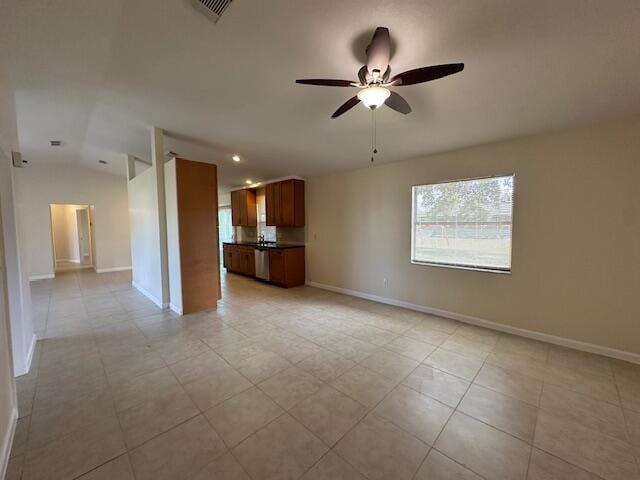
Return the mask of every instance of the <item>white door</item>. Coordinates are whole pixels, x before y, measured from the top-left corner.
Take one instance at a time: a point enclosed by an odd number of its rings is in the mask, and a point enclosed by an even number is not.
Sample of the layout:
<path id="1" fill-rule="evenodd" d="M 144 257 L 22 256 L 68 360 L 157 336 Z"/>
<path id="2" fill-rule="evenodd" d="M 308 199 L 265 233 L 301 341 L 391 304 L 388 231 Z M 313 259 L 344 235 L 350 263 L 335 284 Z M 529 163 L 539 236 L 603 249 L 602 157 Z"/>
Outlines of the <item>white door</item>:
<path id="1" fill-rule="evenodd" d="M 80 209 L 76 209 L 78 237 L 79 243 L 80 263 L 83 265 L 92 265 L 91 252 L 91 243 L 88 207 Z"/>

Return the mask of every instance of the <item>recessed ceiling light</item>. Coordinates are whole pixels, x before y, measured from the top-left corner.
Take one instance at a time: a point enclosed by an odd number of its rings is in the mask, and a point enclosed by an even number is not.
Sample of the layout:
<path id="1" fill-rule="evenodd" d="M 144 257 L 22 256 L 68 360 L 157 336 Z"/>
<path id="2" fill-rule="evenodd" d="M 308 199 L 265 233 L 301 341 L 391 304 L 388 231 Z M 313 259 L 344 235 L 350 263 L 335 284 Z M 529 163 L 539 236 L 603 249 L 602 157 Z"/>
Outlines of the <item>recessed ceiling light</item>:
<path id="1" fill-rule="evenodd" d="M 251 185 L 253 183 L 252 180 L 248 179 L 244 182 L 248 185 Z"/>
<path id="2" fill-rule="evenodd" d="M 50 140 L 50 145 L 53 146 L 61 146 L 62 142 L 59 140 Z"/>
<path id="3" fill-rule="evenodd" d="M 241 159 L 239 155 L 235 154 L 232 157 L 233 161 L 236 162 L 240 162 Z"/>

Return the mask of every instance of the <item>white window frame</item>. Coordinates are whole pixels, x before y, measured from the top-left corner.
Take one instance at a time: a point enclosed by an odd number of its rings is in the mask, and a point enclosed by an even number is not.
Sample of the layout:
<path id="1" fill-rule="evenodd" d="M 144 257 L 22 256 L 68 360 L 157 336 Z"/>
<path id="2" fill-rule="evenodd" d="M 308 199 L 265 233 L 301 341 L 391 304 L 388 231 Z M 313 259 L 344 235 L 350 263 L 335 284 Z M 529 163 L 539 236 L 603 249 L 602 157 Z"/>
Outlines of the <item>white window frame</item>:
<path id="1" fill-rule="evenodd" d="M 514 173 L 507 173 L 505 174 L 493 175 L 482 177 L 477 177 L 460 179 L 448 180 L 438 182 L 424 183 L 412 185 L 411 190 L 411 219 L 410 223 L 411 233 L 410 258 L 410 263 L 414 265 L 453 269 L 493 273 L 511 275 L 513 268 L 513 235 L 516 181 L 516 177 Z M 469 181 L 498 178 L 503 178 L 506 177 L 513 177 L 513 183 L 511 213 L 511 246 L 509 250 L 509 268 L 500 268 L 477 265 L 468 265 L 438 262 L 428 262 L 415 259 L 415 221 L 416 217 L 415 202 L 416 188 L 421 187 L 449 183 L 455 183 Z"/>

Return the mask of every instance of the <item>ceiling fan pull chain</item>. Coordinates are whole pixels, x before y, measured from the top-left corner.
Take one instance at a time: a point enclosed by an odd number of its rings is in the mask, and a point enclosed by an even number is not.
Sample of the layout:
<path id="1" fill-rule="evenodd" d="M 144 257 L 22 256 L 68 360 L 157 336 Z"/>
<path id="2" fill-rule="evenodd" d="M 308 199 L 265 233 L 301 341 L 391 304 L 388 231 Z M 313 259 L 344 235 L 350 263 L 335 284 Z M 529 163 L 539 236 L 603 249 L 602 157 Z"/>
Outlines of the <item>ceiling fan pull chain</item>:
<path id="1" fill-rule="evenodd" d="M 374 162 L 375 142 L 375 116 L 373 108 L 371 111 L 371 161 L 372 164 Z"/>
<path id="2" fill-rule="evenodd" d="M 377 109 L 378 108 L 374 109 L 373 117 L 374 123 L 374 148 L 373 153 L 376 154 L 378 153 L 377 146 L 377 122 L 376 113 Z"/>
<path id="3" fill-rule="evenodd" d="M 377 146 L 377 128 L 376 117 L 375 113 L 376 109 L 372 109 L 372 150 L 371 161 L 373 164 L 374 160 L 374 156 L 378 153 Z"/>

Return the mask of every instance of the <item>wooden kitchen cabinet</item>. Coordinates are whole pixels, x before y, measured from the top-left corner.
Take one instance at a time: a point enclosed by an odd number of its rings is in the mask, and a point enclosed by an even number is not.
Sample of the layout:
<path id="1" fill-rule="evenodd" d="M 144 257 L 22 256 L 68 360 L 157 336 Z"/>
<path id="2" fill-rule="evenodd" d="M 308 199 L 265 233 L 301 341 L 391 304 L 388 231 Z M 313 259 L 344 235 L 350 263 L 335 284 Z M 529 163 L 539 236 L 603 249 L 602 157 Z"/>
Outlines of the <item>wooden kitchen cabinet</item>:
<path id="1" fill-rule="evenodd" d="M 232 226 L 257 227 L 256 195 L 255 189 L 241 189 L 243 190 L 231 191 Z"/>
<path id="2" fill-rule="evenodd" d="M 291 248 L 277 249 L 270 250 L 269 255 L 270 282 L 280 286 L 288 288 L 305 284 L 305 251 L 304 247 Z"/>
<path id="3" fill-rule="evenodd" d="M 249 276 L 255 276 L 255 252 L 253 247 L 246 247 L 237 245 L 223 244 L 223 252 L 224 266 L 228 271 Z"/>
<path id="4" fill-rule="evenodd" d="M 255 249 L 252 247 L 237 247 L 238 249 L 237 255 L 234 257 L 234 261 L 237 257 L 238 268 L 238 272 L 248 276 L 255 276 Z"/>
<path id="5" fill-rule="evenodd" d="M 280 193 L 280 182 L 269 184 L 267 184 L 265 188 L 265 202 L 266 224 L 269 226 L 279 226 L 282 222 L 282 217 L 280 205 L 281 194 Z"/>
<path id="6" fill-rule="evenodd" d="M 226 269 L 231 271 L 233 269 L 232 264 L 233 266 L 233 248 L 235 248 L 230 245 L 225 245 L 227 244 L 223 245 L 223 265 Z"/>
<path id="7" fill-rule="evenodd" d="M 285 256 L 284 254 L 285 250 L 273 250 L 269 252 L 269 280 L 273 283 L 279 285 L 286 285 L 285 264 Z"/>
<path id="8" fill-rule="evenodd" d="M 293 247 L 291 248 L 279 248 L 269 249 L 269 268 L 270 282 L 276 285 L 288 288 L 305 284 L 305 251 L 304 247 Z M 228 244 L 223 244 L 223 250 L 224 266 L 228 272 L 236 273 L 252 277 L 255 277 L 255 248 L 247 246 Z"/>
<path id="9" fill-rule="evenodd" d="M 301 227 L 305 225 L 304 181 L 296 179 L 291 179 L 266 185 L 265 192 L 266 224 L 270 226 L 289 227 Z"/>

